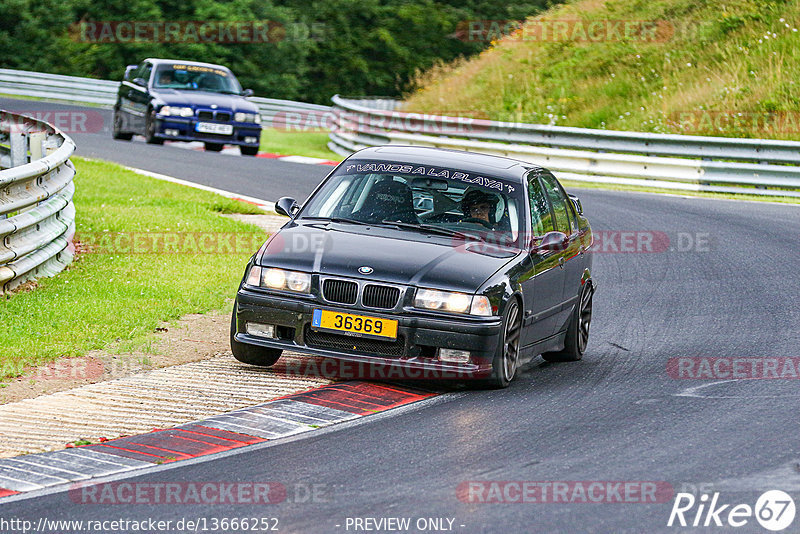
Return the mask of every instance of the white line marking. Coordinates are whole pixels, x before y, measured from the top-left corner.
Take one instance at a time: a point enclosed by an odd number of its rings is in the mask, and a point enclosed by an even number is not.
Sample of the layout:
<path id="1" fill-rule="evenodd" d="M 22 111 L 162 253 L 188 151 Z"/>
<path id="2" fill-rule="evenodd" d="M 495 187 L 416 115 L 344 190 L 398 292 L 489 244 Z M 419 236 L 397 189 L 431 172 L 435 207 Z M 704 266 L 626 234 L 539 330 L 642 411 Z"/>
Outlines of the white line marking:
<path id="1" fill-rule="evenodd" d="M 123 167 L 126 169 L 135 173 L 156 179 L 218 194 L 227 198 L 238 199 L 254 204 L 267 211 L 274 211 L 275 206 L 274 202 L 232 192 L 211 187 L 180 179 L 167 175 L 141 169 L 132 167 Z"/>
<path id="2" fill-rule="evenodd" d="M 699 391 L 712 386 L 738 382 L 745 380 L 759 380 L 757 379 L 736 379 L 707 383 L 687 388 L 680 392 L 673 395 L 679 397 L 699 398 L 704 399 L 762 399 L 779 398 L 800 397 L 800 394 L 796 395 L 706 395 L 698 394 Z"/>
<path id="3" fill-rule="evenodd" d="M 291 156 L 285 156 L 277 158 L 281 161 L 287 162 L 309 164 L 320 164 L 329 160 L 318 158 L 303 156 L 297 156 L 293 155 Z"/>

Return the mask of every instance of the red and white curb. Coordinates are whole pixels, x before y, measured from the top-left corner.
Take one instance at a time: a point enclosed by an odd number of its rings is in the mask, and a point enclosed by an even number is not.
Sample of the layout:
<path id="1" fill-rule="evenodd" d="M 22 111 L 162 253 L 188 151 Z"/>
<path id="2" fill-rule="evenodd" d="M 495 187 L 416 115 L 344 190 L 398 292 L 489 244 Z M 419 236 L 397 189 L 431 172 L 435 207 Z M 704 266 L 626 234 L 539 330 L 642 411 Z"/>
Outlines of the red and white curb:
<path id="1" fill-rule="evenodd" d="M 259 152 L 256 157 L 279 160 L 284 162 L 319 165 L 328 165 L 333 166 L 338 165 L 339 161 L 304 156 L 290 155 L 283 155 L 264 152 Z M 200 142 L 167 141 L 164 143 L 174 147 L 197 151 L 205 151 L 204 143 Z M 240 151 L 238 147 L 234 146 L 226 146 L 218 153 L 230 155 L 240 156 Z"/>
<path id="2" fill-rule="evenodd" d="M 429 398 L 438 394 L 395 385 L 355 381 L 333 384 L 283 397 L 263 404 L 163 430 L 60 451 L 29 455 L 0 460 L 0 498 L 68 483 L 82 482 L 91 479 L 222 452 L 297 434 L 382 412 Z"/>

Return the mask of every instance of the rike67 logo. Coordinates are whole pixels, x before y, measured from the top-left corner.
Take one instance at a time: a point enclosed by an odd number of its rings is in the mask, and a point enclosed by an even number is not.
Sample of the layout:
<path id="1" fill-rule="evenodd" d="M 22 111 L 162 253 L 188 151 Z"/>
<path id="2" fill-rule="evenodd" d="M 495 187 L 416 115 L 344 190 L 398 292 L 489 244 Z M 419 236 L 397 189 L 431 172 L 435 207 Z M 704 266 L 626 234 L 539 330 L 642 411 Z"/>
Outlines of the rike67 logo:
<path id="1" fill-rule="evenodd" d="M 709 498 L 708 494 L 703 493 L 697 499 L 692 493 L 677 493 L 668 521 L 666 526 L 697 527 L 741 527 L 747 525 L 754 518 L 764 528 L 770 531 L 776 532 L 785 530 L 793 523 L 796 512 L 795 502 L 791 496 L 782 490 L 770 490 L 762 494 L 756 501 L 754 507 L 747 503 L 733 504 L 723 503 L 719 501 L 720 493 L 716 492 Z"/>

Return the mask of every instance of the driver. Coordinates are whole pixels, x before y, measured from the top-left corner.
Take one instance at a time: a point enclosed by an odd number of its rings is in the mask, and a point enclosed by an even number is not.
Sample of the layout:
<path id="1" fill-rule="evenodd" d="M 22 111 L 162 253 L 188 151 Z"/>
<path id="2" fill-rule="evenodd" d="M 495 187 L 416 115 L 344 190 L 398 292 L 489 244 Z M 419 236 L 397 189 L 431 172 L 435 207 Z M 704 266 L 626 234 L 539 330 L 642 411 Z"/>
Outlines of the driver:
<path id="1" fill-rule="evenodd" d="M 174 83 L 173 71 L 168 70 L 161 73 L 159 80 L 159 84 L 163 86 L 168 86 Z"/>
<path id="2" fill-rule="evenodd" d="M 498 199 L 495 195 L 476 189 L 470 189 L 465 194 L 461 201 L 461 208 L 462 212 L 465 216 L 465 220 L 470 219 L 476 219 L 480 221 L 485 221 L 485 226 L 494 226 L 494 222 L 492 219 L 492 215 L 496 208 Z"/>

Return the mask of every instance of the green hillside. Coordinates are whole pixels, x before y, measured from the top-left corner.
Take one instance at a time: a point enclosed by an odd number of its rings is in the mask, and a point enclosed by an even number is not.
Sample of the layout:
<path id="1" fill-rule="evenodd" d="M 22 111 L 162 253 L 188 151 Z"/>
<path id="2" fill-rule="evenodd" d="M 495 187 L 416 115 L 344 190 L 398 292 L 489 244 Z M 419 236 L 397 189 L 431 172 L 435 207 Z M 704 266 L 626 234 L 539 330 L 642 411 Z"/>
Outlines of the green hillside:
<path id="1" fill-rule="evenodd" d="M 407 110 L 456 114 L 463 110 L 474 110 L 493 119 L 606 129 L 710 135 L 800 139 L 800 2 L 778 0 L 612 0 L 574 0 L 527 20 L 524 27 L 496 42 L 476 58 L 439 66 L 419 76 L 420 90 L 408 96 Z"/>

